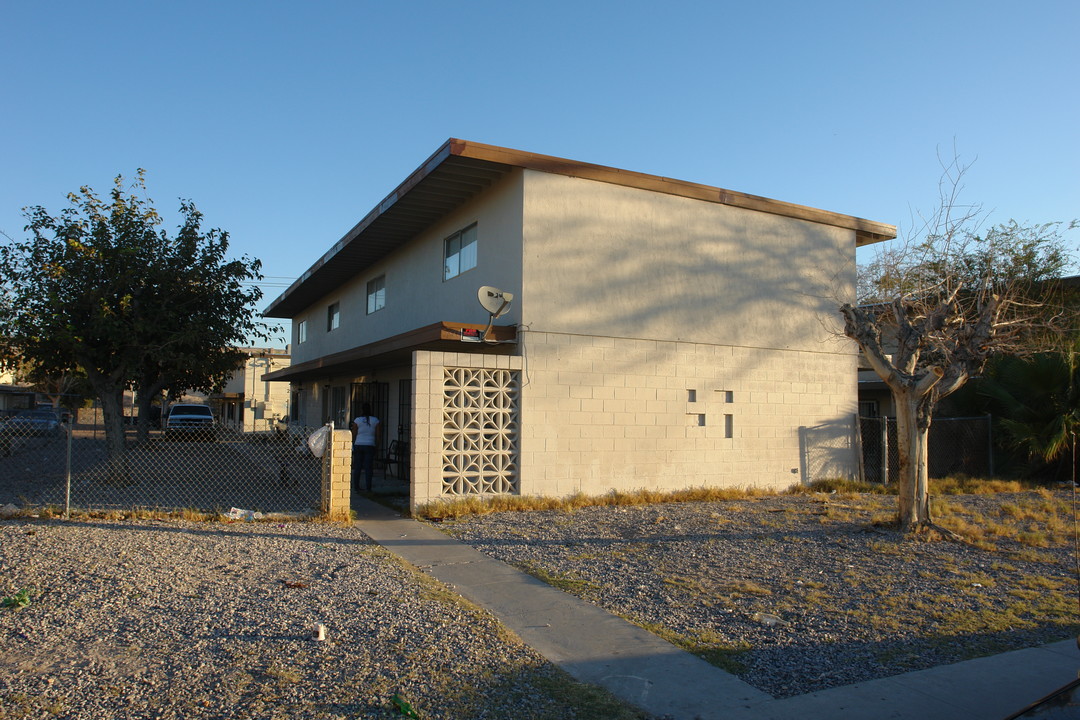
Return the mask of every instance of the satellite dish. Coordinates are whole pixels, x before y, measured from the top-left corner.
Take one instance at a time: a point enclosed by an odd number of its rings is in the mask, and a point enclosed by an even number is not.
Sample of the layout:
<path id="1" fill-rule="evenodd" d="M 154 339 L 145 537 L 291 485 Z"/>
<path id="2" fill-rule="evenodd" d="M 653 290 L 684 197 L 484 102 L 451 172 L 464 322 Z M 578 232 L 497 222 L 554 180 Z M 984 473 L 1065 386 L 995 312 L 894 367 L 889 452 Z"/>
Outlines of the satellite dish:
<path id="1" fill-rule="evenodd" d="M 503 291 L 491 286 L 481 286 L 478 291 L 478 299 L 480 303 L 489 313 L 492 319 L 500 317 L 507 312 L 514 297 L 512 293 Z"/>
<path id="2" fill-rule="evenodd" d="M 481 286 L 478 291 L 478 299 L 480 303 L 489 314 L 489 321 L 481 339 L 485 342 L 490 342 L 489 336 L 494 320 L 507 312 L 514 297 L 512 293 L 506 292 L 491 286 Z"/>

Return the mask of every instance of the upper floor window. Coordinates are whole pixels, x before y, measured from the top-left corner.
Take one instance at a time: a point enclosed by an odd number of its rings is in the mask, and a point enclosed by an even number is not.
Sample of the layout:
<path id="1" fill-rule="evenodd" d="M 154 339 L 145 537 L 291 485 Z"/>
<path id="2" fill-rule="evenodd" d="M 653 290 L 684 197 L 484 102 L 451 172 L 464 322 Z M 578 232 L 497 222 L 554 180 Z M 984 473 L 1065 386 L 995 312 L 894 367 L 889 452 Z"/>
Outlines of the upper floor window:
<path id="1" fill-rule="evenodd" d="M 367 314 L 371 314 L 381 309 L 385 306 L 385 274 L 372 280 L 367 283 Z"/>
<path id="2" fill-rule="evenodd" d="M 335 302 L 328 307 L 327 314 L 327 331 L 329 332 L 337 329 L 340 325 L 340 303 Z"/>
<path id="3" fill-rule="evenodd" d="M 307 324 L 306 320 L 302 320 L 297 323 L 296 330 L 296 340 L 297 344 L 303 344 L 307 339 Z"/>
<path id="4" fill-rule="evenodd" d="M 452 278 L 476 266 L 477 258 L 476 240 L 477 236 L 477 225 L 474 224 L 448 237 L 444 242 L 444 281 Z"/>

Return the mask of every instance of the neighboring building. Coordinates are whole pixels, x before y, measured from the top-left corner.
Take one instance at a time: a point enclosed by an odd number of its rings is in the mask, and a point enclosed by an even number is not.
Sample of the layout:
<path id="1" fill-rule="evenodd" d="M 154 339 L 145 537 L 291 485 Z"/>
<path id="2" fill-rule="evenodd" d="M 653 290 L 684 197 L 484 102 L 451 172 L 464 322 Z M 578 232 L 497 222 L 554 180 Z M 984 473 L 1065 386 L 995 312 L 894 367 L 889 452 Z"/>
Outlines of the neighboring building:
<path id="1" fill-rule="evenodd" d="M 243 364 L 225 385 L 221 393 L 210 396 L 209 402 L 215 409 L 219 424 L 245 432 L 262 432 L 276 429 L 288 416 L 289 388 L 281 383 L 272 383 L 262 379 L 265 374 L 289 368 L 291 361 L 290 352 L 284 348 L 239 348 L 247 355 Z"/>
<path id="2" fill-rule="evenodd" d="M 267 380 L 290 382 L 292 420 L 314 426 L 329 419 L 343 428 L 365 400 L 385 422 L 386 438 L 410 443 L 412 504 L 469 494 L 509 493 L 564 496 L 646 488 L 666 490 L 698 486 L 788 486 L 810 475 L 808 443 L 824 443 L 828 475 L 855 475 L 852 417 L 857 413 L 855 344 L 842 337 L 837 303 L 854 296 L 855 247 L 895 237 L 890 225 L 707 186 L 451 139 L 380 203 L 268 308 L 265 315 L 293 319 L 292 367 L 268 374 Z M 486 342 L 477 342 L 490 317 L 476 299 L 480 286 L 495 286 L 516 296 Z"/>
<path id="3" fill-rule="evenodd" d="M 858 391 L 859 415 L 866 418 L 889 417 L 895 417 L 895 411 L 891 389 L 871 367 L 864 356 L 860 353 L 858 368 Z"/>
<path id="4" fill-rule="evenodd" d="M 22 411 L 44 405 L 51 406 L 59 398 L 37 390 L 29 383 L 18 381 L 16 373 L 11 369 L 0 368 L 0 417 L 17 414 Z"/>
<path id="5" fill-rule="evenodd" d="M 23 410 L 35 407 L 35 399 L 36 393 L 31 389 L 18 385 L 5 383 L 0 385 L 0 417 L 15 414 Z"/>
<path id="6" fill-rule="evenodd" d="M 15 384 L 15 376 L 13 372 L 0 367 L 0 417 L 18 412 L 22 410 L 34 407 L 34 392 L 24 387 Z"/>

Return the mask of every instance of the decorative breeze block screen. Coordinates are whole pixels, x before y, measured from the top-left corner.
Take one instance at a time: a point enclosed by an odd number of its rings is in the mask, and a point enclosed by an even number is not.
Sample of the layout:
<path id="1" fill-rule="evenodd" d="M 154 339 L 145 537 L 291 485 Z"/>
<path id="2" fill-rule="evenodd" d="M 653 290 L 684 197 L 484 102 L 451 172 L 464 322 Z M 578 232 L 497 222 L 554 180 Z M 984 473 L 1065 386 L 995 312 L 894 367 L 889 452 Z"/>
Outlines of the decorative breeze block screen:
<path id="1" fill-rule="evenodd" d="M 443 484 L 443 495 L 519 494 L 518 461 L 519 419 L 519 371 L 448 367 L 444 369 L 443 402 Z"/>

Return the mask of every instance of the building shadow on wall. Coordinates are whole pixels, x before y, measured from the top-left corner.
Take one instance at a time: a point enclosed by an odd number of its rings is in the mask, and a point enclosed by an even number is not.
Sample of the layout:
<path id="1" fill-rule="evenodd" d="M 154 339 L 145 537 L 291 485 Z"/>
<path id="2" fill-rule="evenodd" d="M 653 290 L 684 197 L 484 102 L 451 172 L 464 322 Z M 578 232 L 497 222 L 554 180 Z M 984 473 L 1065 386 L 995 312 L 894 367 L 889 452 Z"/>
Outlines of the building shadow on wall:
<path id="1" fill-rule="evenodd" d="M 819 425 L 799 427 L 800 459 L 800 484 L 807 485 L 817 480 L 851 478 L 851 468 L 855 466 L 854 459 L 858 447 L 855 441 L 854 417 L 849 420 L 839 420 Z"/>

